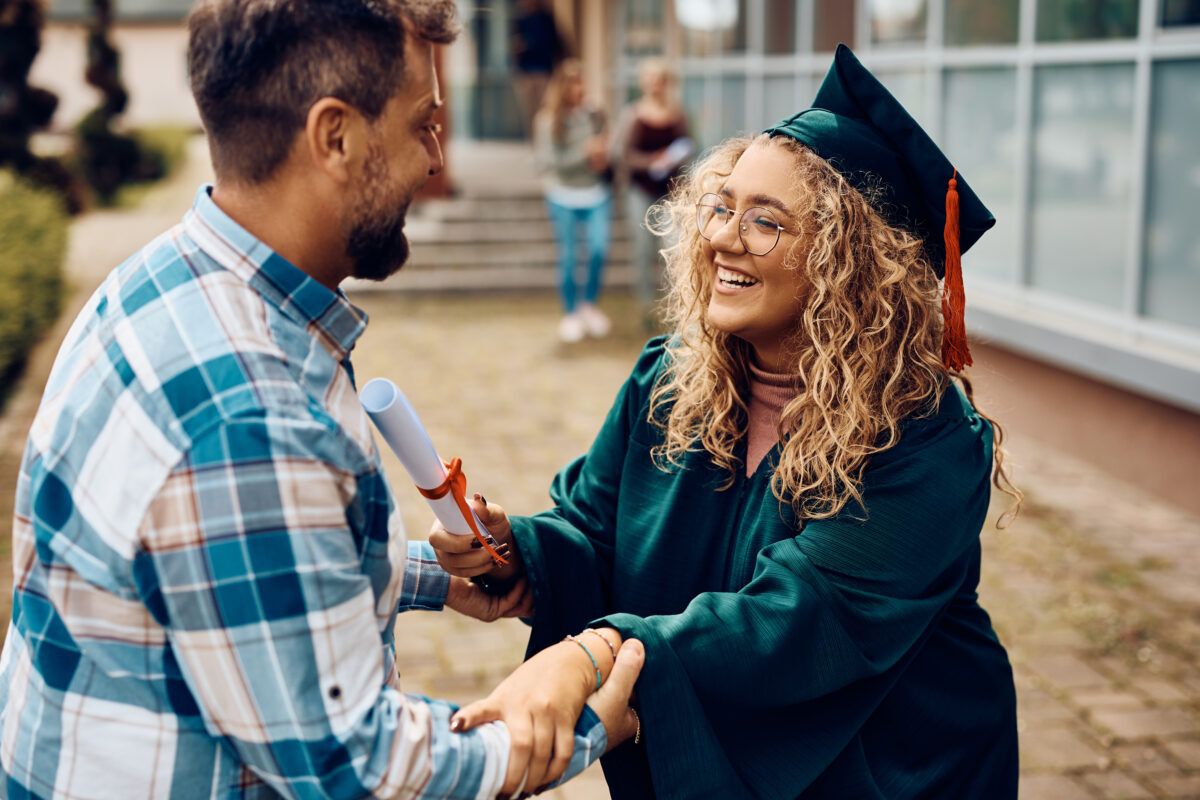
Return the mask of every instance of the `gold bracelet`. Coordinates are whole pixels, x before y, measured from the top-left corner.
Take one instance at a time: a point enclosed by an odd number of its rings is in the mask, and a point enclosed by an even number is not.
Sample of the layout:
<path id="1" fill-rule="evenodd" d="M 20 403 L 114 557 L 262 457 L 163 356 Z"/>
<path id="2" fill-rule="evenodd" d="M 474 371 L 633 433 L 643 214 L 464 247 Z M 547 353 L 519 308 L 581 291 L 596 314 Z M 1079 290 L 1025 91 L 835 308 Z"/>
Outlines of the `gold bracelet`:
<path id="1" fill-rule="evenodd" d="M 640 716 L 635 709 L 631 705 L 630 709 L 634 715 L 637 727 L 636 728 L 634 739 L 634 744 L 636 745 L 640 743 L 641 731 L 641 727 Z"/>

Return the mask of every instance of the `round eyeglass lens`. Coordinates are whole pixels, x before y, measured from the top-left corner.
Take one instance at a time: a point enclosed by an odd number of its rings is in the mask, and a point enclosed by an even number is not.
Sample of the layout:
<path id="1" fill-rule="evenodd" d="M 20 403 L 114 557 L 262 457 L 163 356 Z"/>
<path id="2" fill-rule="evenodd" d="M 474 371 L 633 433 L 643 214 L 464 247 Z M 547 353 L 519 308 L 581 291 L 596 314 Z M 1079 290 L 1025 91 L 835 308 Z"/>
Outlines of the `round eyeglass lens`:
<path id="1" fill-rule="evenodd" d="M 700 235 L 707 240 L 721 227 L 727 222 L 731 212 L 724 201 L 719 195 L 712 193 L 702 195 L 696 206 L 697 210 L 697 224 Z"/>
<path id="2" fill-rule="evenodd" d="M 739 230 L 742 242 L 747 251 L 754 255 L 766 255 L 775 247 L 779 239 L 781 227 L 777 219 L 772 212 L 765 208 L 759 207 L 748 209 L 743 213 Z"/>
<path id="3" fill-rule="evenodd" d="M 771 211 L 762 207 L 753 207 L 744 211 L 738 225 L 738 233 L 740 241 L 748 253 L 758 256 L 766 255 L 776 246 L 782 229 L 777 219 Z M 735 215 L 723 198 L 713 193 L 707 193 L 701 197 L 697 204 L 697 224 L 700 235 L 708 240 Z"/>

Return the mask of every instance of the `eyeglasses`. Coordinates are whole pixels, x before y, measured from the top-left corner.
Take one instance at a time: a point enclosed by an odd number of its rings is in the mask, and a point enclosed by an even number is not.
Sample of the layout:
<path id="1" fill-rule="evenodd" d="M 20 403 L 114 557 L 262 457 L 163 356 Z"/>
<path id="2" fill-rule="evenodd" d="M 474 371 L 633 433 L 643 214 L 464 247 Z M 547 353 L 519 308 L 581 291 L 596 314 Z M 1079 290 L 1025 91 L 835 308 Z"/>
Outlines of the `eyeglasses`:
<path id="1" fill-rule="evenodd" d="M 743 246 L 750 255 L 761 256 L 768 254 L 778 244 L 780 233 L 786 230 L 769 209 L 762 207 L 751 207 L 742 212 L 738 228 L 738 236 Z M 696 204 L 697 213 L 696 220 L 699 233 L 707 241 L 737 215 L 719 194 L 705 193 Z"/>

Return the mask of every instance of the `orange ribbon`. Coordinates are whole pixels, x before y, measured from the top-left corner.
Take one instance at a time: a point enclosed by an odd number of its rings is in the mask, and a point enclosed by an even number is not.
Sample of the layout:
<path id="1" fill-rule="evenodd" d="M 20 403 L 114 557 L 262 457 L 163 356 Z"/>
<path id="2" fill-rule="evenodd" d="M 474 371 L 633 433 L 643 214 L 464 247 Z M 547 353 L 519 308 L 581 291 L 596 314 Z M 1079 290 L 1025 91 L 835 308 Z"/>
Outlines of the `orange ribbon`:
<path id="1" fill-rule="evenodd" d="M 443 483 L 432 489 L 427 489 L 416 487 L 423 496 L 430 499 L 439 499 L 450 493 L 475 537 L 497 564 L 505 564 L 509 562 L 501 557 L 480 532 L 465 497 L 466 479 L 461 470 L 461 458 L 454 458 L 449 463 L 443 462 L 447 469 L 447 475 Z"/>

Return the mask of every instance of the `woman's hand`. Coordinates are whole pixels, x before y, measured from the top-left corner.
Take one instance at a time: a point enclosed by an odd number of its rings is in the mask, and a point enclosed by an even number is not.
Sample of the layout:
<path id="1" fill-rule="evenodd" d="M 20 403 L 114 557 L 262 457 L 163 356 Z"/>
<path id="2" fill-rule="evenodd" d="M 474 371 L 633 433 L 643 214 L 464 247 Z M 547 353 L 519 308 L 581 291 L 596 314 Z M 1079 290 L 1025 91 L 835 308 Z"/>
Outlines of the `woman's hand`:
<path id="1" fill-rule="evenodd" d="M 630 705 L 633 688 L 644 662 L 644 651 L 641 641 L 632 638 L 623 643 L 617 653 L 617 660 L 609 677 L 602 687 L 587 700 L 587 704 L 599 717 L 605 728 L 607 740 L 606 753 L 633 736 L 638 732 L 639 718 Z"/>
<path id="2" fill-rule="evenodd" d="M 594 708 L 608 730 L 628 738 L 629 719 L 624 714 L 632 687 L 641 666 L 640 645 L 622 661 L 622 669 L 614 671 L 619 680 L 606 690 L 607 684 L 594 695 L 597 669 L 577 642 L 564 641 L 545 649 L 520 666 L 486 698 L 461 708 L 451 719 L 451 730 L 464 731 L 489 721 L 502 720 L 507 726 L 511 741 L 508 771 L 503 791 L 509 794 L 520 785 L 523 777 L 526 790 L 556 781 L 566 769 L 574 749 L 574 726 L 590 694 L 597 699 Z M 585 636 L 589 650 L 604 672 L 616 667 L 606 645 Z M 621 647 L 620 634 L 612 629 L 604 629 L 615 647 Z"/>
<path id="3" fill-rule="evenodd" d="M 607 138 L 601 134 L 592 135 L 585 143 L 584 150 L 588 166 L 591 171 L 599 173 L 605 170 L 609 164 Z"/>
<path id="4" fill-rule="evenodd" d="M 488 504 L 478 493 L 468 502 L 480 520 L 502 548 L 507 546 L 506 565 L 496 565 L 489 554 L 474 536 L 449 533 L 437 519 L 431 527 L 428 539 L 442 568 L 452 576 L 467 578 L 485 574 L 502 581 L 525 573 L 516 549 L 513 545 L 512 529 L 504 509 L 497 504 Z"/>

